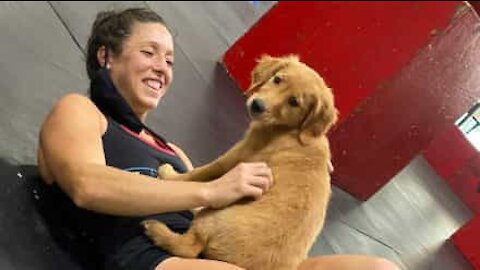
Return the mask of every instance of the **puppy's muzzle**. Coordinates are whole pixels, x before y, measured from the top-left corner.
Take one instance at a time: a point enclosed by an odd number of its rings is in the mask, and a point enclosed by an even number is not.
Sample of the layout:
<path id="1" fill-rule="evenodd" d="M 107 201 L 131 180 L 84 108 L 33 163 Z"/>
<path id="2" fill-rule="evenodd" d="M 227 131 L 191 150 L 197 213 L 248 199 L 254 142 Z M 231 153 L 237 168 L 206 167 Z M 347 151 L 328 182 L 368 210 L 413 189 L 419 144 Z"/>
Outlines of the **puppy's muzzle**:
<path id="1" fill-rule="evenodd" d="M 251 103 L 250 102 L 249 110 L 251 114 L 255 116 L 258 115 L 259 115 L 266 111 L 265 103 L 261 100 L 256 98 L 257 99 L 253 99 Z"/>

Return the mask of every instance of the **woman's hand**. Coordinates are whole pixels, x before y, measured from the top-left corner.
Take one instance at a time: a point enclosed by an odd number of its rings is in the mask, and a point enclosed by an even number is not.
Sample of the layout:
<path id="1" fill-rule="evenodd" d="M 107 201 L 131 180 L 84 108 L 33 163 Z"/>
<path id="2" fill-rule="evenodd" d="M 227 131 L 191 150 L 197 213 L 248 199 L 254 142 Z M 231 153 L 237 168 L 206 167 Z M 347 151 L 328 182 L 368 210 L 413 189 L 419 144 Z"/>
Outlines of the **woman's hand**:
<path id="1" fill-rule="evenodd" d="M 236 201 L 242 198 L 247 197 L 258 199 L 266 192 L 270 189 L 273 184 L 273 176 L 270 168 L 264 163 L 258 162 L 260 163 L 241 163 L 225 174 L 221 177 L 211 182 L 206 183 L 207 187 L 206 192 L 207 192 L 206 196 L 209 208 L 221 208 L 227 206 Z"/>
<path id="2" fill-rule="evenodd" d="M 329 160 L 327 165 L 328 167 L 328 169 L 329 173 L 333 173 L 334 171 L 334 167 L 331 161 L 332 160 Z"/>

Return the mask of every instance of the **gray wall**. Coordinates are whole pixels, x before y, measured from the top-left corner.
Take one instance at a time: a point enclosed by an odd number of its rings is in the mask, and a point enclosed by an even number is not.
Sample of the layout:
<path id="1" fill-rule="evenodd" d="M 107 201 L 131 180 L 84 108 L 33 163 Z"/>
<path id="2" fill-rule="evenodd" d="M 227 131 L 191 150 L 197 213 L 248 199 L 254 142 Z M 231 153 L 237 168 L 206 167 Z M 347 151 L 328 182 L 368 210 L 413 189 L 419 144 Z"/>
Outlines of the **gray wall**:
<path id="1" fill-rule="evenodd" d="M 176 59 L 174 84 L 158 109 L 150 115 L 148 122 L 154 129 L 182 147 L 191 157 L 196 165 L 209 161 L 224 151 L 241 137 L 248 121 L 244 108 L 244 100 L 234 82 L 230 80 L 218 61 L 226 49 L 276 3 L 272 2 L 179 2 L 52 2 L 0 2 L 0 159 L 11 164 L 36 164 L 35 151 L 37 143 L 39 126 L 49 109 L 58 98 L 68 92 L 86 93 L 88 83 L 84 69 L 84 57 L 83 52 L 89 30 L 96 13 L 104 8 L 148 5 L 164 17 L 175 33 Z M 366 202 L 359 202 L 336 187 L 330 204 L 326 226 L 311 252 L 312 256 L 325 254 L 346 253 L 377 255 L 395 261 L 405 269 L 452 269 L 471 269 L 449 240 L 450 235 L 473 215 L 449 189 L 445 182 L 434 173 L 423 158 L 419 156 L 378 193 Z M 15 269 L 6 262 L 0 262 L 4 269 Z M 8 246 L 1 246 L 0 252 L 7 250 Z"/>

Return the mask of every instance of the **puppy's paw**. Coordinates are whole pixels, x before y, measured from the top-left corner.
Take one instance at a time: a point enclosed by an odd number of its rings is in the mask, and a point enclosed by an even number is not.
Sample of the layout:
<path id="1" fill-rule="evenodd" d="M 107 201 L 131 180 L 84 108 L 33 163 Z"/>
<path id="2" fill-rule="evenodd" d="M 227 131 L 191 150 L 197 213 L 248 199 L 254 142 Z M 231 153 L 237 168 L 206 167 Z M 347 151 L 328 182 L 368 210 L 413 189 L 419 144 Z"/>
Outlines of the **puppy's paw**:
<path id="1" fill-rule="evenodd" d="M 166 179 L 173 178 L 178 175 L 178 174 L 170 164 L 164 164 L 158 167 L 158 175 L 157 177 L 161 179 Z"/>
<path id="2" fill-rule="evenodd" d="M 198 208 L 190 209 L 190 212 L 195 216 L 199 214 L 197 213 L 199 213 L 203 210 L 207 208 L 204 207 L 196 207 Z"/>
<path id="3" fill-rule="evenodd" d="M 156 245 L 160 247 L 165 247 L 165 241 L 171 233 L 170 229 L 164 224 L 156 220 L 146 220 L 141 223 L 141 224 L 144 228 L 144 232 L 155 244 Z"/>
<path id="4" fill-rule="evenodd" d="M 151 228 L 155 226 L 156 223 L 160 223 L 159 221 L 155 220 L 145 220 L 141 222 L 141 224 L 144 228 L 146 232 L 147 231 L 151 229 Z"/>

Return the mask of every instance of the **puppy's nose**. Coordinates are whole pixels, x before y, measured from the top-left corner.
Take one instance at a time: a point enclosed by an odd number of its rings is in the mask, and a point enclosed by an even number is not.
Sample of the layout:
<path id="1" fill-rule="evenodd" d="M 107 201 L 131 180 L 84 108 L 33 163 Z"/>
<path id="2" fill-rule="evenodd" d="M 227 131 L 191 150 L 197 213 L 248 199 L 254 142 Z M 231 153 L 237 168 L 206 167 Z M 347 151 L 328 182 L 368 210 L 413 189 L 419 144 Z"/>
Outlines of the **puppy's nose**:
<path id="1" fill-rule="evenodd" d="M 260 114 L 264 112 L 266 110 L 265 105 L 263 101 L 259 99 L 253 99 L 253 100 L 250 106 L 250 111 L 255 114 Z"/>

